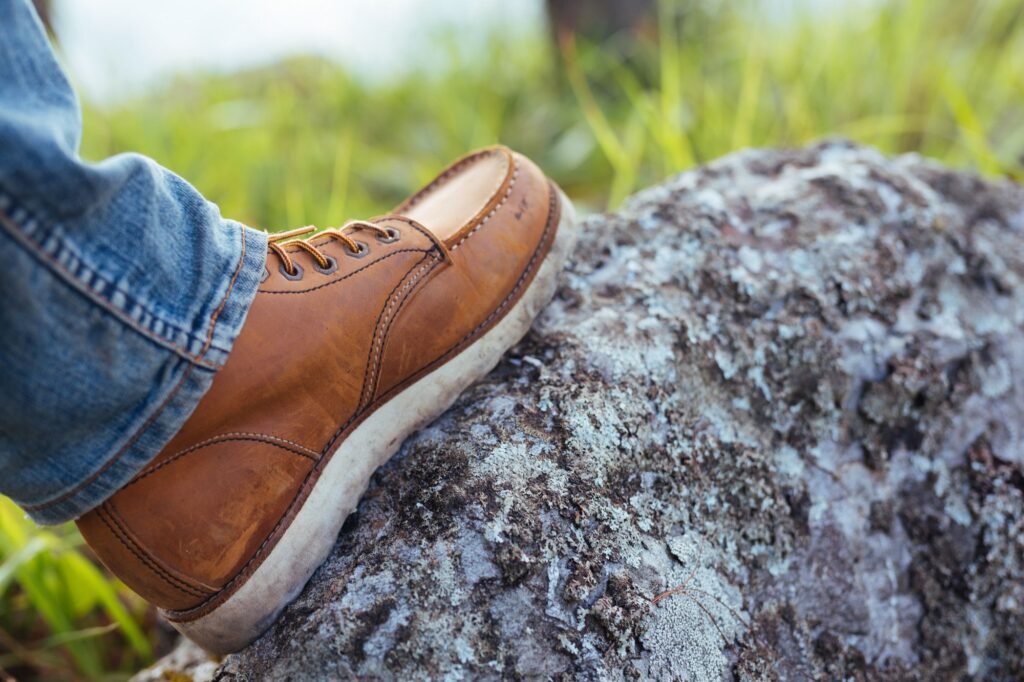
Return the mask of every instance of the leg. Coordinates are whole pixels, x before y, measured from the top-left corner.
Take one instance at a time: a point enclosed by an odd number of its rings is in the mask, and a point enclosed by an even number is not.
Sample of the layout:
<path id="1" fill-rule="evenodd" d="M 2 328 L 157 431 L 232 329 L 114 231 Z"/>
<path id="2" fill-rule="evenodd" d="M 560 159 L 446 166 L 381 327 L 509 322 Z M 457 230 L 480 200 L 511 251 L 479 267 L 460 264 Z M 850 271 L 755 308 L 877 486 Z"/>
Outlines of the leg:
<path id="1" fill-rule="evenodd" d="M 124 155 L 93 165 L 77 157 L 81 126 L 79 106 L 47 43 L 44 32 L 27 0 L 0 3 L 0 253 L 4 254 L 0 285 L 4 299 L 0 307 L 0 492 L 11 497 L 40 523 L 57 523 L 77 517 L 102 502 L 139 472 L 179 429 L 207 389 L 238 334 L 264 270 L 266 235 L 221 217 L 216 207 L 180 178 L 140 155 Z"/>

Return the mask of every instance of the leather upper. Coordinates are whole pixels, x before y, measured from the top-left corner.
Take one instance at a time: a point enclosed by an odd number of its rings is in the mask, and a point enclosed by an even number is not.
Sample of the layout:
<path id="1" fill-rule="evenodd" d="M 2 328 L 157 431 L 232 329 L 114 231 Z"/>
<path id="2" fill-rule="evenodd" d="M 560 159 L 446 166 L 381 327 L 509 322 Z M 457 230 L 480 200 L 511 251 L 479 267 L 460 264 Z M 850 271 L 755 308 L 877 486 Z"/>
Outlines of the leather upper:
<path id="1" fill-rule="evenodd" d="M 552 242 L 558 219 L 558 198 L 536 165 L 501 146 L 466 156 L 376 224 L 398 231 L 398 238 L 389 242 L 369 230 L 352 230 L 348 236 L 368 246 L 365 254 L 355 258 L 341 241 L 317 236 L 308 241 L 338 264 L 335 272 L 324 274 L 307 251 L 285 246 L 302 275 L 291 280 L 278 257 L 268 253 L 267 273 L 229 358 L 183 428 L 131 483 L 77 522 L 95 552 L 124 582 L 156 605 L 174 611 L 202 608 L 231 590 L 269 551 L 313 485 L 319 464 L 358 422 L 402 388 L 450 358 L 496 323 L 516 300 Z"/>

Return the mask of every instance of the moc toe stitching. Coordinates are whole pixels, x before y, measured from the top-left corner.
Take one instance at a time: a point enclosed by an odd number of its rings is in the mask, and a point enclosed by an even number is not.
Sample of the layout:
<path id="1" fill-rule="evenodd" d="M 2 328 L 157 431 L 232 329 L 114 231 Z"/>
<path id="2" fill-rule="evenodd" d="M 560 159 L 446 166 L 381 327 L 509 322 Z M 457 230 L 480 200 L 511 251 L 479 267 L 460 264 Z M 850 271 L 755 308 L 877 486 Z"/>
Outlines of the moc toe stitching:
<path id="1" fill-rule="evenodd" d="M 516 159 L 514 171 L 505 193 L 500 201 L 468 232 L 461 237 L 451 248 L 452 252 L 456 250 L 467 240 L 481 229 L 499 210 L 507 201 L 512 193 L 519 175 L 519 163 Z"/>

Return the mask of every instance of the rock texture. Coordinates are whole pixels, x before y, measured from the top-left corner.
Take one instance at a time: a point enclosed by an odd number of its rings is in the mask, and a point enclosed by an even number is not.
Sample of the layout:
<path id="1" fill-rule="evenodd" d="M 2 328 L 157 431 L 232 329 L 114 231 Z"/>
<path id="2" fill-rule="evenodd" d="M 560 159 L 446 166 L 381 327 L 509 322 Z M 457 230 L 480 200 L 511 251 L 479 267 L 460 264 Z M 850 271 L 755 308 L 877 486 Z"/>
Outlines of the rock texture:
<path id="1" fill-rule="evenodd" d="M 273 628 L 249 649 L 196 671 L 222 679 L 380 678 L 385 679 L 1021 679 L 1024 675 L 1024 188 L 944 169 L 914 156 L 887 159 L 870 149 L 834 141 L 798 151 L 744 151 L 640 193 L 616 214 L 592 217 L 555 300 L 504 362 L 379 472 L 326 564 Z"/>

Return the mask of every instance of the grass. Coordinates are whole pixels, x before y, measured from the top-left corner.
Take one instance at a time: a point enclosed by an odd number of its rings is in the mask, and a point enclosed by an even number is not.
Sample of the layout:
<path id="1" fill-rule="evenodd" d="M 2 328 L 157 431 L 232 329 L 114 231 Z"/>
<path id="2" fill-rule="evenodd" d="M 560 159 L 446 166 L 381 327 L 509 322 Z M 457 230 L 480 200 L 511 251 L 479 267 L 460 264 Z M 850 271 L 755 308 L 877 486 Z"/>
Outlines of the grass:
<path id="1" fill-rule="evenodd" d="M 1024 175 L 1024 9 L 1017 1 L 900 0 L 874 5 L 864 2 L 827 12 L 799 2 L 791 17 L 762 16 L 748 3 L 723 3 L 728 9 L 703 10 L 701 3 L 662 0 L 654 39 L 597 46 L 566 40 L 556 49 L 544 34 L 512 44 L 498 39 L 469 62 L 452 50 L 447 70 L 412 74 L 386 84 L 367 84 L 338 66 L 306 58 L 249 73 L 184 79 L 147 98 L 110 110 L 88 109 L 84 152 L 95 159 L 127 149 L 147 153 L 187 178 L 232 217 L 273 230 L 310 223 L 326 225 L 387 210 L 440 167 L 471 148 L 501 140 L 538 160 L 571 194 L 591 208 L 615 207 L 631 191 L 744 146 L 803 144 L 824 136 L 845 136 L 892 153 L 916 151 L 957 166 L 1021 179 Z"/>
<path id="2" fill-rule="evenodd" d="M 72 525 L 50 530 L 37 528 L 11 501 L 0 498 L 0 592 L 3 608 L 0 612 L 0 670 L 49 679 L 65 678 L 104 679 L 110 670 L 127 670 L 151 658 L 152 645 L 141 625 L 147 608 L 144 603 L 107 575 L 80 551 L 83 541 Z"/>
<path id="3" fill-rule="evenodd" d="M 233 218 L 273 231 L 311 223 L 326 226 L 385 212 L 447 162 L 473 148 L 501 140 L 533 157 L 576 199 L 592 210 L 615 206 L 636 189 L 739 148 L 802 144 L 825 136 L 842 135 L 892 153 L 914 151 L 991 176 L 1024 177 L 1024 8 L 1015 0 L 914 0 L 836 5 L 830 12 L 800 2 L 791 15 L 758 13 L 755 4 L 662 1 L 649 37 L 591 46 L 567 37 L 556 47 L 543 35 L 512 43 L 498 39 L 468 62 L 453 49 L 446 69 L 410 74 L 386 83 L 365 83 L 340 67 L 314 59 L 299 59 L 243 74 L 185 77 L 139 100 L 107 109 L 86 106 L 85 156 L 96 159 L 128 150 L 148 154 L 189 180 Z M 105 578 L 83 554 L 80 537 L 70 528 L 38 530 L 5 500 L 0 505 L 0 668 L 39 678 L 123 676 L 151 657 L 152 617 L 122 586 Z"/>

